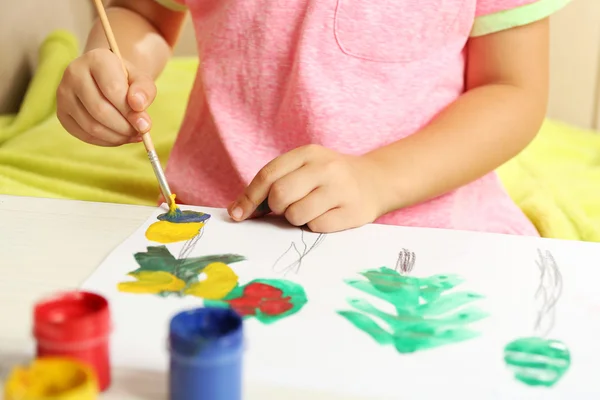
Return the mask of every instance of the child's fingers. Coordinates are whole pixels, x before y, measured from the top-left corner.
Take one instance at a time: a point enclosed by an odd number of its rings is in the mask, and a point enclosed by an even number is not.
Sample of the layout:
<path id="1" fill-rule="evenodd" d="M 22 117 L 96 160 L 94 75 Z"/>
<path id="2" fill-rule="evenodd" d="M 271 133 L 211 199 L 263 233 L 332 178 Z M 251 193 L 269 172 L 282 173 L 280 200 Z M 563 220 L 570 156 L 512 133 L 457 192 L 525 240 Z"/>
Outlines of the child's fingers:
<path id="1" fill-rule="evenodd" d="M 268 198 L 264 200 L 263 200 L 255 210 L 248 218 L 258 218 L 266 215 L 271 213 L 271 210 L 268 204 Z"/>
<path id="2" fill-rule="evenodd" d="M 304 198 L 314 191 L 324 182 L 322 180 L 323 174 L 318 170 L 321 169 L 313 164 L 308 164 L 284 176 L 273 184 L 270 189 L 268 195 L 268 204 L 273 213 L 280 215 L 285 213 L 288 207 Z"/>
<path id="3" fill-rule="evenodd" d="M 150 77 L 145 74 L 142 74 L 136 71 L 132 71 L 130 75 L 130 84 L 127 95 L 127 101 L 132 110 L 136 112 L 141 112 L 146 110 L 153 102 L 156 96 L 156 87 L 154 82 Z"/>
<path id="4" fill-rule="evenodd" d="M 137 133 L 128 121 L 114 105 L 105 98 L 91 76 L 82 77 L 83 81 L 88 80 L 90 82 L 83 82 L 85 89 L 78 92 L 77 96 L 87 111 L 96 121 L 112 131 L 125 136 L 132 136 Z"/>
<path id="5" fill-rule="evenodd" d="M 97 62 L 90 63 L 90 72 L 97 86 L 104 97 L 124 116 L 131 111 L 127 101 L 127 94 L 129 86 L 120 61 L 115 55 L 111 54 L 103 57 Z"/>
<path id="6" fill-rule="evenodd" d="M 271 161 L 261 169 L 241 196 L 230 205 L 229 210 L 230 216 L 235 220 L 240 221 L 245 219 L 252 215 L 256 209 L 267 197 L 271 188 L 272 184 L 284 176 L 301 167 L 305 163 L 304 159 L 299 152 L 291 151 Z"/>
<path id="7" fill-rule="evenodd" d="M 63 127 L 72 135 L 80 140 L 90 144 L 106 147 L 113 147 L 117 144 L 110 143 L 89 134 L 83 129 L 71 115 L 65 115 L 58 112 L 58 118 Z"/>
<path id="8" fill-rule="evenodd" d="M 87 110 L 78 98 L 74 100 L 79 103 L 70 108 L 70 114 L 77 123 L 81 129 L 89 135 L 98 139 L 104 142 L 110 143 L 113 146 L 121 145 L 130 141 L 132 136 L 123 135 L 112 130 L 96 120 Z"/>
<path id="9" fill-rule="evenodd" d="M 136 128 L 139 133 L 144 134 L 151 130 L 152 121 L 146 112 L 131 112 L 127 117 L 128 122 Z"/>
<path id="10" fill-rule="evenodd" d="M 132 125 L 126 117 L 132 112 L 127 102 L 127 96 L 129 85 L 121 62 L 117 56 L 107 49 L 96 49 L 85 53 L 80 57 L 76 59 L 66 68 L 57 91 L 57 114 L 62 116 L 60 121 L 68 132 L 86 142 L 103 146 L 115 146 L 121 144 L 138 142 L 140 138 L 138 132 Z"/>
<path id="11" fill-rule="evenodd" d="M 349 209 L 342 207 L 340 208 L 335 208 L 328 211 L 307 223 L 308 228 L 312 231 L 318 233 L 328 233 L 337 232 L 351 227 L 360 226 L 361 224 L 348 224 L 354 218 Z"/>
<path id="12" fill-rule="evenodd" d="M 297 226 L 302 226 L 316 219 L 336 207 L 335 194 L 330 192 L 327 188 L 321 186 L 316 189 L 303 198 L 287 207 L 284 215 L 290 224 Z"/>

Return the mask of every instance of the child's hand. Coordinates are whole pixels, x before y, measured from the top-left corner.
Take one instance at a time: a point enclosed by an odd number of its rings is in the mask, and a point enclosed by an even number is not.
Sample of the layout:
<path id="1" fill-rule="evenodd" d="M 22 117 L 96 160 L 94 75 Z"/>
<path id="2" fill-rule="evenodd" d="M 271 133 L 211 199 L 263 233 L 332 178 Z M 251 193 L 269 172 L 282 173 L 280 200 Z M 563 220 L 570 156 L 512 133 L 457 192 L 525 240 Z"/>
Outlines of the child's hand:
<path id="1" fill-rule="evenodd" d="M 84 54 L 75 60 L 67 67 L 57 91 L 57 116 L 63 126 L 69 133 L 85 142 L 101 146 L 114 146 L 141 141 L 140 133 L 146 133 L 150 128 L 151 121 L 145 110 L 153 102 L 157 90 L 152 79 L 133 68 L 128 68 L 129 81 L 126 77 L 119 58 L 108 49 L 95 49 Z"/>
<path id="2" fill-rule="evenodd" d="M 372 222 L 382 214 L 381 197 L 379 193 L 384 186 L 380 181 L 382 175 L 374 162 L 365 156 L 352 156 L 341 154 L 317 145 L 309 145 L 291 151 L 275 159 L 262 168 L 241 196 L 229 206 L 228 210 L 231 217 L 237 221 L 258 215 L 257 208 L 268 196 L 268 204 L 273 213 L 284 216 L 292 225 L 301 226 L 306 224 L 314 232 L 332 232 L 360 226 Z"/>

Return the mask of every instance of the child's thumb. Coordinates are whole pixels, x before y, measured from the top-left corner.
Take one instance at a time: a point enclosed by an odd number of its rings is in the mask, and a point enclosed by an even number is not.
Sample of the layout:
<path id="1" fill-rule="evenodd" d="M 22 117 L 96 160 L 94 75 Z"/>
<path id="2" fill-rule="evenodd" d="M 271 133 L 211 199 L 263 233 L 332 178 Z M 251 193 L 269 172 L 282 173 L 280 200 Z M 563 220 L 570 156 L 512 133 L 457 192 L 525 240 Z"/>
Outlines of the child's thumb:
<path id="1" fill-rule="evenodd" d="M 127 96 L 128 103 L 132 110 L 136 112 L 142 112 L 146 110 L 154 100 L 156 95 L 156 87 L 154 82 L 151 77 L 144 73 L 134 70 L 129 73 L 129 84 L 130 84 Z"/>

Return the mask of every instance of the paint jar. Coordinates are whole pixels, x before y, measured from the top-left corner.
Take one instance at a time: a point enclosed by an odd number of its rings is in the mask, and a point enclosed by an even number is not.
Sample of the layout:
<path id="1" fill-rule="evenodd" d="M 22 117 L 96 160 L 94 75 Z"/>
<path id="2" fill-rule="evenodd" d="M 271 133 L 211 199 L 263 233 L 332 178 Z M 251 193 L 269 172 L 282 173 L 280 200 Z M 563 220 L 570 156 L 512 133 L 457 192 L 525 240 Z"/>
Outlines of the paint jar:
<path id="1" fill-rule="evenodd" d="M 110 320 L 109 306 L 107 300 L 98 294 L 82 291 L 74 291 L 60 294 L 43 300 L 36 304 L 34 311 L 34 323 L 33 334 L 37 342 L 37 357 L 53 356 L 62 357 L 69 357 L 87 364 L 94 370 L 98 380 L 100 391 L 105 391 L 110 385 L 111 378 L 110 373 L 109 350 Z"/>
<path id="2" fill-rule="evenodd" d="M 48 357 L 35 360 L 27 367 L 15 367 L 11 372 L 4 386 L 4 400 L 95 400 L 98 396 L 98 383 L 93 369 L 86 364 L 71 359 Z"/>
<path id="3" fill-rule="evenodd" d="M 234 311 L 228 308 L 216 307 L 207 307 L 181 312 L 173 317 L 170 323 L 169 341 L 170 357 L 170 371 L 169 375 L 170 395 L 170 400 L 240 400 L 242 396 L 242 364 L 243 342 L 243 325 L 242 318 Z"/>

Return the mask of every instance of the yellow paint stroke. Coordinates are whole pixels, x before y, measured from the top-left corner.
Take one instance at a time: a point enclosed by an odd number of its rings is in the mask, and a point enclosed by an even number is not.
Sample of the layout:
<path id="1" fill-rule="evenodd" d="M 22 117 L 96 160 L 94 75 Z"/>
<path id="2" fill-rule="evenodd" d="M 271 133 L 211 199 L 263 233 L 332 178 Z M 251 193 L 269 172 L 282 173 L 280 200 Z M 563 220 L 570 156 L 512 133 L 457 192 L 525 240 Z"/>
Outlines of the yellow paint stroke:
<path id="1" fill-rule="evenodd" d="M 215 262 L 208 265 L 201 271 L 206 275 L 206 279 L 202 281 L 193 283 L 185 290 L 185 294 L 188 294 L 210 300 L 218 300 L 223 298 L 235 288 L 238 282 L 238 277 L 232 269 L 227 264 L 219 262 Z"/>
<path id="2" fill-rule="evenodd" d="M 75 360 L 52 357 L 44 357 L 33 361 L 28 367 L 16 366 L 11 372 L 5 384 L 5 391 L 4 395 L 6 400 L 56 399 L 65 400 L 92 400 L 97 398 L 98 386 L 95 374 L 90 367 Z"/>
<path id="3" fill-rule="evenodd" d="M 122 282 L 118 284 L 118 290 L 122 292 L 134 293 L 155 294 L 166 291 L 173 292 L 177 292 L 183 289 L 186 285 L 184 281 L 167 272 L 161 271 L 144 271 L 134 274 L 129 274 L 137 279 L 137 281 Z"/>
<path id="4" fill-rule="evenodd" d="M 169 204 L 169 213 L 173 213 L 177 211 L 178 209 L 178 208 L 175 202 L 176 194 L 174 193 L 173 192 L 170 196 L 171 201 Z"/>
<path id="5" fill-rule="evenodd" d="M 197 235 L 204 225 L 204 222 L 173 223 L 168 221 L 158 221 L 149 226 L 145 235 L 148 240 L 165 244 L 189 240 L 190 239 Z"/>

